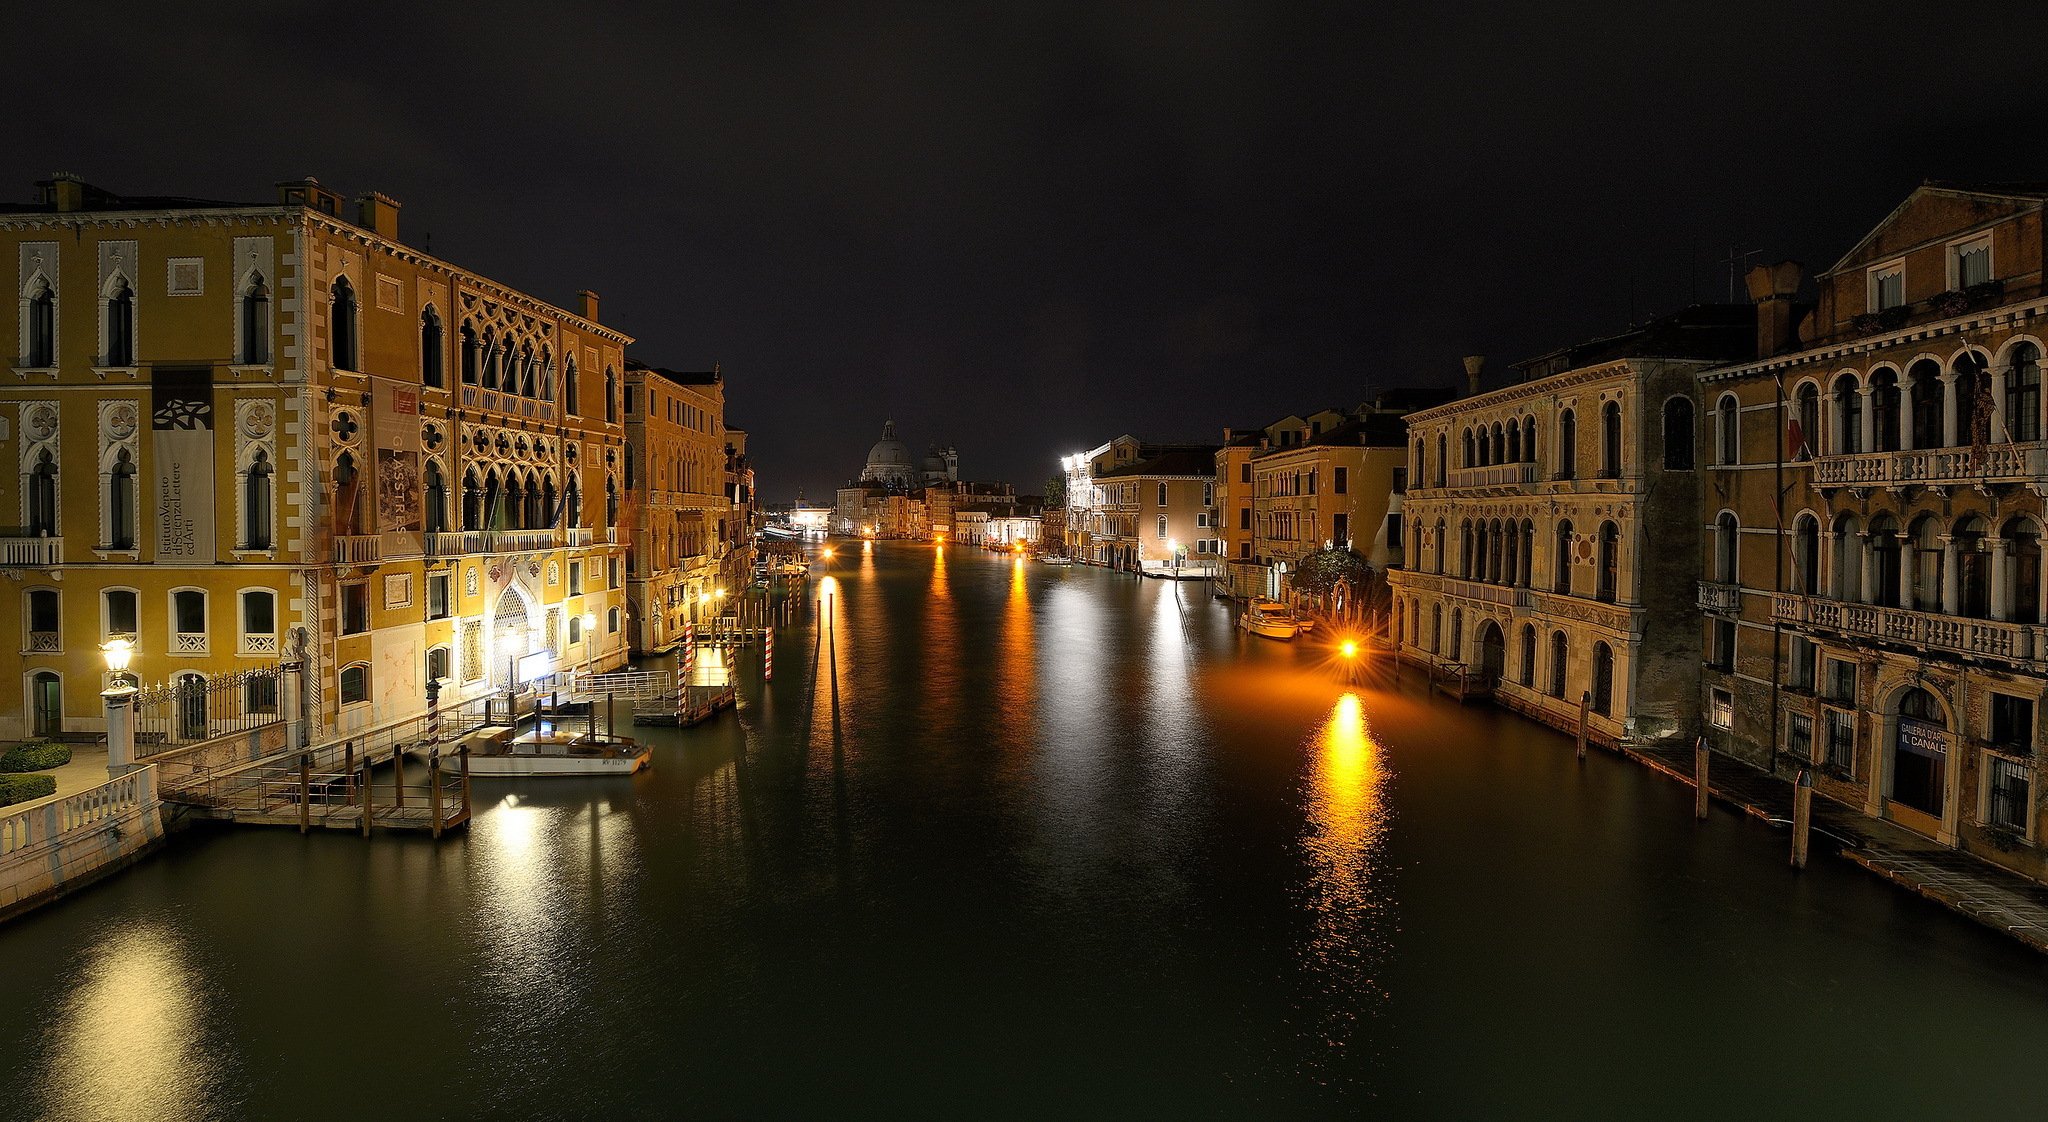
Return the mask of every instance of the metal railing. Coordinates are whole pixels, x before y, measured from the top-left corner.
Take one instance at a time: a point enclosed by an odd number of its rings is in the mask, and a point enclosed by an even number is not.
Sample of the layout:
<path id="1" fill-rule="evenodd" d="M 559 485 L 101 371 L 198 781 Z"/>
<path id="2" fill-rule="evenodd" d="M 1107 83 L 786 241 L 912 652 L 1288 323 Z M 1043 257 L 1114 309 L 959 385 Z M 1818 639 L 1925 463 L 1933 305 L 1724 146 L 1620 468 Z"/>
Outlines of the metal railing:
<path id="1" fill-rule="evenodd" d="M 192 675 L 139 690 L 134 697 L 136 758 L 143 759 L 167 750 L 283 722 L 280 694 L 282 667 L 273 665 L 219 674 L 207 679 Z"/>

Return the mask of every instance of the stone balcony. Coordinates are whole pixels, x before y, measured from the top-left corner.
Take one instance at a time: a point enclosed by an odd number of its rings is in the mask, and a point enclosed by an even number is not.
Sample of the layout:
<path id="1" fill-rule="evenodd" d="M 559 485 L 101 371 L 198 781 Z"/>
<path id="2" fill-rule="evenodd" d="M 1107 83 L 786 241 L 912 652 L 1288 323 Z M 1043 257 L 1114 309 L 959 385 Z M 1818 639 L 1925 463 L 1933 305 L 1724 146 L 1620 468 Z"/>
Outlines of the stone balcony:
<path id="1" fill-rule="evenodd" d="M 58 565 L 63 562 L 63 540 L 61 536 L 31 536 L 17 535 L 0 536 L 0 567 L 38 567 Z"/>
<path id="2" fill-rule="evenodd" d="M 333 540 L 335 564 L 359 564 L 382 561 L 382 536 L 372 534 L 336 536 Z"/>
<path id="3" fill-rule="evenodd" d="M 1966 446 L 1816 457 L 1812 462 L 1812 483 L 1817 486 L 1871 487 L 1939 486 L 1987 483 L 2031 483 L 2040 486 L 2048 476 L 2048 442 L 1990 444 L 1980 451 Z"/>
<path id="4" fill-rule="evenodd" d="M 1782 623 L 1978 659 L 2025 663 L 2048 655 L 2042 641 L 2042 628 L 2038 625 L 1976 619 L 1780 592 L 1773 599 L 1773 618 Z"/>
<path id="5" fill-rule="evenodd" d="M 1741 586 L 1732 583 L 1702 580 L 1698 582 L 1698 607 L 1702 612 L 1729 615 L 1739 614 L 1741 605 Z"/>
<path id="6" fill-rule="evenodd" d="M 1449 489 L 1482 489 L 1529 486 L 1539 480 L 1538 465 L 1532 461 L 1465 468 L 1451 468 L 1446 475 Z"/>
<path id="7" fill-rule="evenodd" d="M 546 550 L 557 548 L 563 542 L 564 532 L 552 528 L 535 530 L 474 530 L 426 534 L 424 543 L 426 555 L 436 558 Z"/>

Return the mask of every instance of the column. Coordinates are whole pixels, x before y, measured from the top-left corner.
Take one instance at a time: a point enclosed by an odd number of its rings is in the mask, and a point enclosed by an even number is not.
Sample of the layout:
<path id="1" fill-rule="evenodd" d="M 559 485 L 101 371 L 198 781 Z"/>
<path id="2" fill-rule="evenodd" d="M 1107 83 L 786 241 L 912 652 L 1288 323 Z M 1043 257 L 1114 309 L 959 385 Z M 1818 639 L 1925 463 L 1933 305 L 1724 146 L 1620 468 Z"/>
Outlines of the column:
<path id="1" fill-rule="evenodd" d="M 295 658 L 279 664 L 280 694 L 279 701 L 286 723 L 286 748 L 295 752 L 305 749 L 307 740 L 303 701 L 303 662 Z"/>
<path id="2" fill-rule="evenodd" d="M 1859 600 L 1864 603 L 1876 605 L 1880 602 L 1880 583 L 1878 571 L 1878 555 L 1873 543 L 1870 530 L 1857 531 L 1861 553 L 1861 586 Z"/>
<path id="3" fill-rule="evenodd" d="M 1901 450 L 1914 448 L 1914 409 L 1910 382 L 1903 380 L 1903 375 L 1899 387 L 1899 446 Z"/>
<path id="4" fill-rule="evenodd" d="M 1860 437 L 1859 448 L 1866 453 L 1876 451 L 1875 430 L 1875 404 L 1874 389 L 1866 383 L 1857 390 L 1862 402 L 1860 414 Z"/>
<path id="5" fill-rule="evenodd" d="M 1951 616 L 1959 614 L 1960 602 L 1960 587 L 1957 549 L 1953 536 L 1945 534 L 1939 537 L 1942 547 L 1942 584 L 1941 595 L 1942 611 Z"/>
<path id="6" fill-rule="evenodd" d="M 1988 537 L 1987 541 L 1991 550 L 1990 573 L 1991 584 L 1990 607 L 1990 618 L 1995 621 L 2007 621 L 2010 617 L 2010 598 L 2007 580 L 2009 560 L 2009 541 L 2001 537 Z"/>
<path id="7" fill-rule="evenodd" d="M 1990 367 L 1990 439 L 1994 442 L 2009 441 L 2011 437 L 2004 414 L 2004 403 L 2007 377 L 2009 368 L 2006 364 Z"/>
<path id="8" fill-rule="evenodd" d="M 1953 447 L 1958 443 L 1957 434 L 1958 430 L 1956 376 L 1953 371 L 1943 371 L 1939 376 L 1942 386 L 1944 406 L 1943 423 L 1943 444 L 1947 447 Z"/>
<path id="9" fill-rule="evenodd" d="M 1897 550 L 1899 573 L 1898 602 L 1896 606 L 1902 609 L 1912 609 L 1914 604 L 1914 583 L 1916 578 L 1917 562 L 1910 535 L 1903 530 L 1897 534 Z"/>
<path id="10" fill-rule="evenodd" d="M 107 753 L 107 766 L 109 778 L 115 778 L 127 773 L 133 767 L 135 741 L 132 703 L 137 691 L 124 681 L 120 681 L 101 693 L 106 705 Z"/>

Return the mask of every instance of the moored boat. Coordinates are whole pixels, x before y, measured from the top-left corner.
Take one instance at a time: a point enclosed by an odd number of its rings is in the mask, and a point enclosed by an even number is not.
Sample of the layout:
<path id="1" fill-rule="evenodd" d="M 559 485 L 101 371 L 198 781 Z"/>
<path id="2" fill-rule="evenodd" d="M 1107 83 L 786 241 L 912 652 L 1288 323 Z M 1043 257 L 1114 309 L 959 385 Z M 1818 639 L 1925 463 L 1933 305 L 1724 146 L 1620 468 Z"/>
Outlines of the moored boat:
<path id="1" fill-rule="evenodd" d="M 1257 599 L 1250 602 L 1236 623 L 1239 627 L 1255 635 L 1291 642 L 1303 630 L 1301 622 L 1291 607 L 1276 601 Z"/>

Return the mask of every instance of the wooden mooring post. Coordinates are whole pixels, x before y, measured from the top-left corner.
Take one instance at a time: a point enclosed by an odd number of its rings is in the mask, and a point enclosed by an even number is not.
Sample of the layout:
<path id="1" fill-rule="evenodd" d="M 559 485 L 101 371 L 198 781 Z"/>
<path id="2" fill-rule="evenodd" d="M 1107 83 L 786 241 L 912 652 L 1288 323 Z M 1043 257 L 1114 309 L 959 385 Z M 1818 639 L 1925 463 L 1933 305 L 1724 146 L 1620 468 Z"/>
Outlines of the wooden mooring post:
<path id="1" fill-rule="evenodd" d="M 299 829 L 302 835 L 307 834 L 310 829 L 310 785 L 311 753 L 302 753 L 299 760 Z"/>
<path id="2" fill-rule="evenodd" d="M 1793 868 L 1802 870 L 1806 867 L 1809 848 L 1813 791 L 1812 777 L 1809 770 L 1801 767 L 1796 778 L 1794 792 L 1791 862 Z"/>
<path id="3" fill-rule="evenodd" d="M 395 773 L 394 792 L 394 804 L 398 809 L 403 810 L 405 804 L 404 793 L 404 746 L 394 746 L 392 755 Z"/>
<path id="4" fill-rule="evenodd" d="M 439 839 L 442 833 L 443 823 L 441 785 L 442 772 L 439 748 L 437 746 L 430 749 L 428 761 L 429 773 L 429 793 L 430 827 L 432 838 Z"/>
<path id="5" fill-rule="evenodd" d="M 372 766 L 368 753 L 365 754 L 362 764 L 362 781 L 360 807 L 361 815 L 361 834 L 366 840 L 371 836 L 373 815 Z"/>
<path id="6" fill-rule="evenodd" d="M 1704 735 L 1696 738 L 1695 753 L 1695 818 L 1702 820 L 1707 819 L 1710 794 L 1709 763 L 1709 752 Z"/>
<path id="7" fill-rule="evenodd" d="M 344 743 L 344 762 L 343 773 L 346 778 L 345 783 L 351 786 L 355 783 L 356 771 L 354 748 L 352 740 Z M 353 801 L 354 792 L 350 790 L 349 795 Z"/>
<path id="8" fill-rule="evenodd" d="M 461 784 L 461 805 L 465 820 L 470 816 L 472 809 L 470 784 L 469 743 L 465 740 L 458 749 Z"/>
<path id="9" fill-rule="evenodd" d="M 1576 738 L 1576 758 L 1581 761 L 1585 759 L 1587 751 L 1590 698 L 1589 692 L 1582 691 L 1578 712 Z"/>

